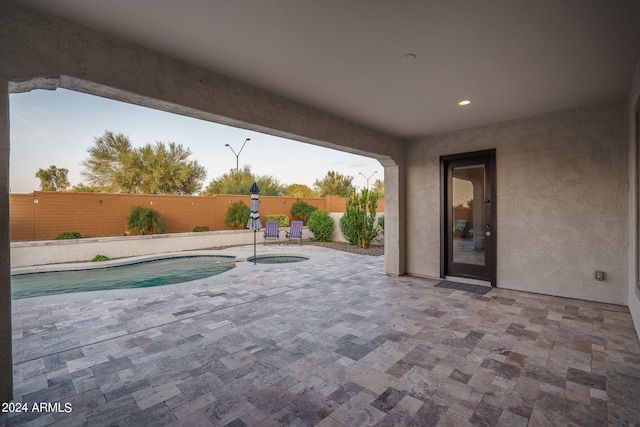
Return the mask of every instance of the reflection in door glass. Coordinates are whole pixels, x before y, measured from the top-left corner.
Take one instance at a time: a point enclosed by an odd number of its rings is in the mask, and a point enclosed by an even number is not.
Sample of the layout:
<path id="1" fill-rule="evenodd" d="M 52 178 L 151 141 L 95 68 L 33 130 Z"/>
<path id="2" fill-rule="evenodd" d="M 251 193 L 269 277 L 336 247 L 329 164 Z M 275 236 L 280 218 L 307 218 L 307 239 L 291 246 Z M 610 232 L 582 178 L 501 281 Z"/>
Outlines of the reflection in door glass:
<path id="1" fill-rule="evenodd" d="M 457 263 L 485 265 L 484 237 L 486 232 L 485 227 L 485 209 L 484 205 L 485 195 L 485 168 L 484 164 L 459 167 L 452 167 L 452 182 L 453 204 L 451 211 L 453 215 L 453 262 Z"/>

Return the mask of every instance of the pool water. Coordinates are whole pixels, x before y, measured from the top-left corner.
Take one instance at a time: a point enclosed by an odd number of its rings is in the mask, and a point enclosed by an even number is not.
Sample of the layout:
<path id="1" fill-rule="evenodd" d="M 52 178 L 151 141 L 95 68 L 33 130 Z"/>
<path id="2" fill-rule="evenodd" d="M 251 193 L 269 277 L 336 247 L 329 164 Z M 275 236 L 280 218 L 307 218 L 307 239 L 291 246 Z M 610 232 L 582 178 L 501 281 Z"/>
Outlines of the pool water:
<path id="1" fill-rule="evenodd" d="M 33 273 L 14 275 L 11 278 L 12 299 L 20 299 L 48 295 L 103 290 L 140 288 L 167 285 L 201 279 L 222 273 L 235 267 L 235 258 L 220 256 L 190 256 L 146 261 L 127 265 L 85 270 Z"/>

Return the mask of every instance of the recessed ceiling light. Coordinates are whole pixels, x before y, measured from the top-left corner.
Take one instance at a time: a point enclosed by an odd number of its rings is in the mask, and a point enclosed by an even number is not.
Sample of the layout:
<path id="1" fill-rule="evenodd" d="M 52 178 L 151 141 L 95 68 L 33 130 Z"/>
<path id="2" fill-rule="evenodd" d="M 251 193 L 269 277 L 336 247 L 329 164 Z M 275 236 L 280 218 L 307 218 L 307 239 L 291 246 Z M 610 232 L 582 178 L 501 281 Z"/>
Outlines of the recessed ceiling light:
<path id="1" fill-rule="evenodd" d="M 458 104 L 458 105 L 463 106 L 469 105 L 471 102 L 470 100 L 466 99 L 461 101 Z"/>

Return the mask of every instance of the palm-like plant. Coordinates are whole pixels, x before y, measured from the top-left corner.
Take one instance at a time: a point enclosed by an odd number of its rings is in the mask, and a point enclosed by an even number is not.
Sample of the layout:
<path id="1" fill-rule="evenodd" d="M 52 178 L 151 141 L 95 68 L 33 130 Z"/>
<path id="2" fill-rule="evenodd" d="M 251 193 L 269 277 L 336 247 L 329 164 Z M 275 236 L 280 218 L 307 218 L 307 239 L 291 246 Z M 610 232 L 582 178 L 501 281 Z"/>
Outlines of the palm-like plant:
<path id="1" fill-rule="evenodd" d="M 241 200 L 240 202 L 234 203 L 228 210 L 226 215 L 224 219 L 225 225 L 239 229 L 241 229 L 246 226 L 250 216 L 251 212 L 248 206 L 246 206 Z"/>
<path id="2" fill-rule="evenodd" d="M 142 206 L 137 206 L 131 209 L 126 222 L 126 229 L 130 232 L 140 232 L 142 235 L 155 233 L 158 234 L 166 233 L 166 226 L 159 212 L 153 209 Z"/>

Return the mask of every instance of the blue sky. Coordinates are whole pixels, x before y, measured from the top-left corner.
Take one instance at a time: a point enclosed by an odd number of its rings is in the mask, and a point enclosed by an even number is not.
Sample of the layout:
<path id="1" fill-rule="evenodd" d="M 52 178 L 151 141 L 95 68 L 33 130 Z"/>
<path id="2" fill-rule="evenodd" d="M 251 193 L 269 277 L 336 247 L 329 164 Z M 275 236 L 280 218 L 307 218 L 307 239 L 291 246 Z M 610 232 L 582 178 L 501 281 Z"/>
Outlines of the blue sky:
<path id="1" fill-rule="evenodd" d="M 102 136 L 106 130 L 127 135 L 134 147 L 159 141 L 180 143 L 192 151 L 191 159 L 196 160 L 207 169 L 207 177 L 203 185 L 236 167 L 236 157 L 225 144 L 229 144 L 238 152 L 246 138 L 250 138 L 239 157 L 239 166 L 250 165 L 254 174 L 274 176 L 282 185 L 305 184 L 312 187 L 314 181 L 323 178 L 330 169 L 354 177 L 353 184 L 358 188 L 366 187 L 366 180 L 360 173 L 368 177 L 377 171 L 370 180 L 370 186 L 377 179 L 383 179 L 383 169 L 377 160 L 245 130 L 173 114 L 63 89 L 54 91 L 38 90 L 30 92 L 10 95 L 10 131 L 11 141 L 10 164 L 10 185 L 12 193 L 28 193 L 39 189 L 39 180 L 34 176 L 39 168 L 45 169 L 52 165 L 69 170 L 68 178 L 73 186 L 83 181 L 81 162 L 87 158 L 87 149 L 94 144 L 94 138 Z"/>

